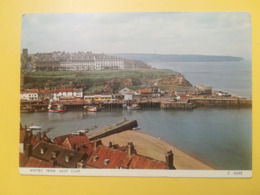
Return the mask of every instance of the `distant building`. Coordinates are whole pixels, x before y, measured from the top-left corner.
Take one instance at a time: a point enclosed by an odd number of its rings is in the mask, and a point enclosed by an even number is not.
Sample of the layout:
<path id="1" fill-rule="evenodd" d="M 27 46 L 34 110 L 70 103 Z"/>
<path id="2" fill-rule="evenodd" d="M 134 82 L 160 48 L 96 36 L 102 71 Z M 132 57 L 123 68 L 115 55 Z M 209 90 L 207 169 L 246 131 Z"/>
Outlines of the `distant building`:
<path id="1" fill-rule="evenodd" d="M 38 100 L 38 89 L 26 89 L 28 90 L 22 91 L 20 93 L 20 100 Z"/>
<path id="2" fill-rule="evenodd" d="M 139 89 L 138 91 L 142 99 L 143 98 L 147 98 L 152 96 L 152 90 L 150 89 Z"/>
<path id="3" fill-rule="evenodd" d="M 21 68 L 24 69 L 27 67 L 28 63 L 29 56 L 28 55 L 28 49 L 24 48 L 22 51 L 21 58 Z"/>
<path id="4" fill-rule="evenodd" d="M 118 57 L 114 56 L 108 56 L 104 54 L 94 54 L 91 52 L 85 52 L 87 53 L 81 52 L 73 53 L 57 52 L 53 52 L 51 53 L 38 53 L 33 56 L 32 57 L 32 61 L 37 71 L 58 71 L 56 70 L 65 71 L 77 71 L 96 70 L 113 69 L 111 70 L 124 69 L 124 60 Z"/>
<path id="5" fill-rule="evenodd" d="M 161 91 L 159 87 L 160 86 L 154 85 L 150 87 L 151 89 L 151 96 L 154 98 L 161 97 Z"/>
<path id="6" fill-rule="evenodd" d="M 197 94 L 200 95 L 211 95 L 212 93 L 212 87 L 211 86 L 203 85 L 197 85 L 196 88 L 198 89 Z"/>
<path id="7" fill-rule="evenodd" d="M 84 98 L 84 100 L 89 102 L 90 104 L 92 101 L 99 102 L 111 102 L 113 100 L 112 95 L 85 95 Z"/>
<path id="8" fill-rule="evenodd" d="M 83 91 L 80 87 L 80 89 L 70 88 L 60 88 L 62 89 L 57 89 L 51 90 L 51 99 L 56 101 L 61 100 L 72 99 L 76 98 L 77 99 L 82 99 L 83 95 Z"/>

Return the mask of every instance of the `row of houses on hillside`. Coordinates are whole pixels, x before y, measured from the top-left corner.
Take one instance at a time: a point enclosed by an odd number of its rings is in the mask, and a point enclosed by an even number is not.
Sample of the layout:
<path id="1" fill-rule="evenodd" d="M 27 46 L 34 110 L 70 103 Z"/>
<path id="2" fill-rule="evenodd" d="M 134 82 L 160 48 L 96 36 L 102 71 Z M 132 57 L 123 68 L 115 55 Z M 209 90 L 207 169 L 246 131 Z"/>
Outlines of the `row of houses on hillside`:
<path id="1" fill-rule="evenodd" d="M 124 69 L 125 67 L 124 63 L 124 59 L 120 58 L 116 56 L 110 56 L 103 54 L 97 54 L 90 52 L 79 52 L 73 53 L 65 52 L 61 52 L 57 51 L 59 52 L 43 53 L 38 53 L 31 56 L 31 60 L 33 65 L 34 65 L 36 71 L 80 71 L 93 70 L 116 69 Z"/>
<path id="2" fill-rule="evenodd" d="M 48 139 L 45 134 L 44 136 L 39 134 L 35 135 L 30 131 L 23 127 L 20 134 L 20 167 L 54 168 L 93 168 L 116 169 L 175 169 L 173 162 L 173 155 L 172 151 L 167 151 L 165 155 L 165 161 L 161 161 L 145 156 L 138 154 L 134 146 L 133 142 L 129 142 L 124 146 L 120 146 L 116 144 L 109 143 L 109 146 L 104 146 L 100 139 L 90 141 L 84 132 L 79 132 L 76 134 L 70 134 L 57 137 L 53 140 Z"/>

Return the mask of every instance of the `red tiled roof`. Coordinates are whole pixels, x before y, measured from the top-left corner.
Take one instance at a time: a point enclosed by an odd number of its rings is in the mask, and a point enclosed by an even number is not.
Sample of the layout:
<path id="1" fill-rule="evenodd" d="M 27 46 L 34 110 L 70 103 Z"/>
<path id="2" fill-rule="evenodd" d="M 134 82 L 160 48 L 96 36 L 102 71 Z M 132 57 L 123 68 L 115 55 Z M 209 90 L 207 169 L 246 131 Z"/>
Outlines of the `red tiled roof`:
<path id="1" fill-rule="evenodd" d="M 65 92 L 76 92 L 76 89 L 74 88 L 66 88 L 62 89 L 55 89 L 50 92 L 54 93 Z"/>
<path id="2" fill-rule="evenodd" d="M 166 169 L 167 167 L 166 162 L 155 160 L 148 157 L 137 155 L 134 154 L 132 157 L 129 167 L 131 169 Z"/>
<path id="3" fill-rule="evenodd" d="M 28 89 L 26 90 L 30 93 L 38 93 L 38 89 Z"/>
<path id="4" fill-rule="evenodd" d="M 68 134 L 63 136 L 57 137 L 54 139 L 54 143 L 59 145 L 65 147 L 65 148 L 74 149 L 74 145 L 78 151 L 85 153 L 88 155 L 90 155 L 92 151 L 93 145 L 85 134 L 81 135 L 76 135 Z"/>
<path id="5" fill-rule="evenodd" d="M 49 94 L 50 92 L 50 90 L 48 89 L 41 89 L 39 92 L 39 93 L 44 94 Z"/>
<path id="6" fill-rule="evenodd" d="M 68 139 L 72 147 L 74 146 L 72 145 L 80 145 L 90 143 L 90 141 L 86 135 L 87 134 L 84 134 L 80 135 L 72 135 L 68 137 Z"/>
<path id="7" fill-rule="evenodd" d="M 126 169 L 131 159 L 131 157 L 128 157 L 126 152 L 123 152 L 119 150 L 114 149 L 105 147 L 103 146 L 99 146 L 96 151 L 94 151 L 90 157 L 87 162 L 87 166 L 98 168 L 119 168 L 121 167 Z M 104 163 L 106 159 L 109 159 L 109 161 L 107 165 Z M 94 160 L 95 156 L 97 156 L 97 157 L 96 161 Z"/>
<path id="8" fill-rule="evenodd" d="M 23 153 L 19 153 L 21 154 L 19 155 L 20 159 L 19 163 L 20 167 L 30 167 L 45 168 L 53 167 L 53 164 L 50 162 L 43 161 L 33 157 L 29 157 L 29 159 L 27 159 Z M 55 167 L 57 167 L 56 165 Z"/>
<path id="9" fill-rule="evenodd" d="M 55 137 L 53 141 L 55 142 L 53 143 L 60 145 L 61 147 L 63 143 L 67 137 L 71 135 L 72 134 L 66 134 L 68 135 L 58 136 L 60 137 Z"/>
<path id="10" fill-rule="evenodd" d="M 139 89 L 139 93 L 142 93 L 140 94 L 145 93 L 151 93 L 153 91 L 150 89 Z"/>

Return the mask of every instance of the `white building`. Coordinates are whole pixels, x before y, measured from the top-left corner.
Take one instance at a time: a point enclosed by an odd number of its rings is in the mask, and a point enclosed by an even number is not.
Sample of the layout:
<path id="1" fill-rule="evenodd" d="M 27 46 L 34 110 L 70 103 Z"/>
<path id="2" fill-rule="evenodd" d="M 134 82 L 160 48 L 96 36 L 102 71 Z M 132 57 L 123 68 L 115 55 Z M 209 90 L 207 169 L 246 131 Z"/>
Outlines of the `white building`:
<path id="1" fill-rule="evenodd" d="M 80 71 L 91 70 L 95 70 L 96 68 L 95 61 L 93 60 L 77 60 L 75 61 L 65 61 L 60 63 L 60 70 L 67 71 Z"/>
<path id="2" fill-rule="evenodd" d="M 25 91 L 21 91 L 20 94 L 20 100 L 38 100 L 38 89 L 29 89 Z"/>
<path id="3" fill-rule="evenodd" d="M 124 60 L 120 58 L 112 56 L 109 56 L 101 55 L 99 56 L 95 56 L 96 70 L 107 69 L 124 69 Z"/>
<path id="4" fill-rule="evenodd" d="M 51 99 L 57 101 L 61 99 L 68 99 L 77 98 L 81 99 L 83 96 L 83 90 L 81 89 L 69 88 L 65 88 L 63 89 L 56 89 L 51 91 Z"/>

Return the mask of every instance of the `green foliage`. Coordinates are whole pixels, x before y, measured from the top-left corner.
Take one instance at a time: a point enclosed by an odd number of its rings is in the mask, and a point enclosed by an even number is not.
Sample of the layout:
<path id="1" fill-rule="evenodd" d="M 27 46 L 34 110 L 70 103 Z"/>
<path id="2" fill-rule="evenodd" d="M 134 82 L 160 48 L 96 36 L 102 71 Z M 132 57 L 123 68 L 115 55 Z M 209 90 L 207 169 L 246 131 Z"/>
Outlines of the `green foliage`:
<path id="1" fill-rule="evenodd" d="M 77 72 L 73 71 L 61 71 L 45 72 L 41 72 L 25 73 L 24 78 L 25 88 L 41 88 L 48 87 L 52 89 L 54 88 L 67 87 L 84 88 L 86 93 L 94 89 L 98 90 L 102 90 L 107 81 L 115 78 L 120 79 L 132 78 L 133 86 L 132 88 L 137 88 L 142 83 L 144 79 L 150 78 L 152 79 L 157 78 L 161 78 L 162 76 L 175 75 L 179 73 L 170 70 L 152 69 L 126 69 L 124 70 L 111 70 L 89 71 L 81 71 Z M 120 89 L 120 82 L 115 82 L 112 87 L 114 91 Z"/>

